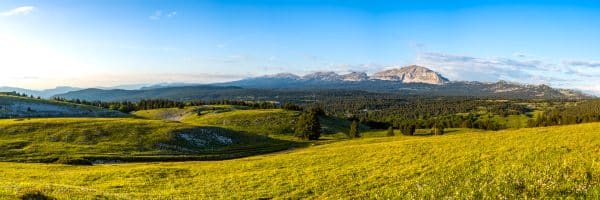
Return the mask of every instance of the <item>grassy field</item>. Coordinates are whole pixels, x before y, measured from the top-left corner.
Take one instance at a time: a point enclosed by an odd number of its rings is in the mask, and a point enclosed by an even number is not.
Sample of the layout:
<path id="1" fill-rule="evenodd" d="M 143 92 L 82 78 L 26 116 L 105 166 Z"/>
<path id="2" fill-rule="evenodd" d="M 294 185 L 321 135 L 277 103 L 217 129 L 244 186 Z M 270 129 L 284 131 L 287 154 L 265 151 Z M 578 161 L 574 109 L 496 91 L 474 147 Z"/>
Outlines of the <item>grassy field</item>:
<path id="1" fill-rule="evenodd" d="M 249 109 L 243 106 L 211 105 L 207 106 L 187 107 L 183 109 L 174 108 L 168 109 L 160 109 L 139 111 L 132 114 L 135 116 L 147 119 L 158 119 L 172 121 L 179 121 L 183 123 L 199 126 L 216 126 L 247 133 L 259 135 L 267 135 L 271 137 L 289 140 L 294 140 L 293 136 L 295 123 L 301 112 L 281 109 Z M 320 117 L 320 122 L 324 132 L 324 136 L 339 138 L 346 137 L 343 133 L 347 133 L 352 122 L 342 119 L 327 117 Z M 365 131 L 370 128 L 361 125 L 361 130 Z"/>
<path id="2" fill-rule="evenodd" d="M 458 133 L 441 136 L 420 136 L 370 137 L 318 145 L 286 152 L 224 161 L 149 163 L 85 166 L 74 166 L 47 164 L 0 163 L 0 199 L 15 199 L 28 194 L 44 195 L 57 198 L 88 199 L 255 199 L 263 198 L 292 199 L 308 198 L 317 199 L 363 199 L 367 198 L 384 199 L 440 199 L 445 198 L 478 199 L 553 198 L 562 197 L 600 199 L 600 123 L 578 125 L 501 131 L 495 132 Z"/>
<path id="3" fill-rule="evenodd" d="M 85 159 L 93 161 L 103 160 L 132 161 L 177 160 L 205 160 L 233 158 L 283 150 L 295 145 L 294 142 L 277 140 L 262 136 L 242 133 L 224 128 L 209 126 L 196 126 L 175 122 L 126 118 L 51 118 L 49 119 L 12 119 L 0 120 L 0 161 L 43 162 L 55 162 L 61 159 Z"/>
<path id="4" fill-rule="evenodd" d="M 100 162 L 203 160 L 227 159 L 274 152 L 308 145 L 293 136 L 293 125 L 300 112 L 278 109 L 255 110 L 237 106 L 197 106 L 199 107 L 175 108 L 139 111 L 134 113 L 128 118 L 52 118 L 8 119 L 0 120 L 0 161 L 23 162 L 40 162 L 47 163 L 77 160 Z M 326 139 L 335 140 L 347 137 L 342 133 L 350 123 L 346 120 L 323 118 L 323 127 L 337 135 L 327 135 Z M 316 143 L 329 143 L 325 140 Z"/>
<path id="5" fill-rule="evenodd" d="M 190 115 L 182 119 L 182 122 L 197 125 L 210 125 L 223 127 L 238 131 L 242 131 L 255 134 L 267 135 L 276 134 L 290 134 L 294 132 L 293 127 L 297 118 L 300 113 L 293 111 L 288 111 L 280 109 L 265 109 L 263 110 L 234 110 L 220 111 L 205 113 L 199 116 L 197 115 Z"/>

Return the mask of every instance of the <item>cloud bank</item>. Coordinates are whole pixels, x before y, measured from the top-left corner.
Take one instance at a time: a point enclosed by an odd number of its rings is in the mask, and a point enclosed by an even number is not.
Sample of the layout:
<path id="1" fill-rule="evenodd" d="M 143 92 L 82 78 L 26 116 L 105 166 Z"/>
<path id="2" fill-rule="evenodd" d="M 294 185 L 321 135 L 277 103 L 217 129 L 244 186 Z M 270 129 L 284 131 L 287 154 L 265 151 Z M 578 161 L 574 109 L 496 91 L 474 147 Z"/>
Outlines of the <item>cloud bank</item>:
<path id="1" fill-rule="evenodd" d="M 542 59 L 533 59 L 526 55 L 521 53 L 515 55 L 516 58 L 500 57 L 491 57 L 487 58 L 461 55 L 455 55 L 432 52 L 426 52 L 424 53 L 418 53 L 415 59 L 415 63 L 421 65 L 429 67 L 453 80 L 481 81 L 488 82 L 493 82 L 501 80 L 532 84 L 547 84 L 554 87 L 578 89 L 596 95 L 600 95 L 600 62 L 580 61 L 564 61 L 556 63 Z"/>
<path id="2" fill-rule="evenodd" d="M 21 6 L 23 7 L 18 7 L 11 10 L 6 11 L 4 12 L 0 12 L 0 16 L 6 16 L 4 17 L 20 15 L 25 15 L 29 14 L 34 11 L 36 10 L 36 8 L 32 6 Z"/>

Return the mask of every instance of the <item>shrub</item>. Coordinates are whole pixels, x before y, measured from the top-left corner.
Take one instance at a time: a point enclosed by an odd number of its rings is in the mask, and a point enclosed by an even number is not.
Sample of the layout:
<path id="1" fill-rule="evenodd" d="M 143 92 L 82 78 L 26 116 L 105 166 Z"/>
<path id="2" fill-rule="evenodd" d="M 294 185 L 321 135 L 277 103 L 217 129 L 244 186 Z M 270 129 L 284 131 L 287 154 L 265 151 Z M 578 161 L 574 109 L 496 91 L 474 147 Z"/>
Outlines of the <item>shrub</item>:
<path id="1" fill-rule="evenodd" d="M 444 130 L 442 126 L 442 128 L 434 127 L 433 127 L 431 131 L 431 134 L 436 135 L 442 135 L 444 134 Z"/>
<path id="2" fill-rule="evenodd" d="M 400 127 L 401 132 L 403 135 L 407 135 L 411 136 L 414 135 L 414 134 L 416 130 L 416 125 L 414 124 L 406 123 L 404 124 L 403 124 L 401 128 Z"/>
<path id="3" fill-rule="evenodd" d="M 444 133 L 444 126 L 439 123 L 437 123 L 433 125 L 431 130 L 431 134 L 434 135 L 443 135 Z"/>

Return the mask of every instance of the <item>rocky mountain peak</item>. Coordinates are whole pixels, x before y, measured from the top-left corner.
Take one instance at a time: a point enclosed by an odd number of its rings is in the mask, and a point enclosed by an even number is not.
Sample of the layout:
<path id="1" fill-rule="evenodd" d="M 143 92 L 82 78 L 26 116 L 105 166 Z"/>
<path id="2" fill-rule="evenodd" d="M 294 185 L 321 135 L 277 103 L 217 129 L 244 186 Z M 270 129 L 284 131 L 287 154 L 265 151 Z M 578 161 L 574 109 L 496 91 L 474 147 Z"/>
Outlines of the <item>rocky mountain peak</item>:
<path id="1" fill-rule="evenodd" d="M 424 67 L 416 65 L 413 65 L 404 67 L 391 69 L 375 73 L 370 79 L 382 80 L 395 81 L 399 81 L 405 83 L 423 83 L 434 84 L 438 85 L 443 84 L 449 81 L 448 79 L 442 76 L 436 72 Z"/>
<path id="2" fill-rule="evenodd" d="M 342 76 L 342 80 L 345 81 L 364 81 L 369 79 L 368 75 L 364 72 L 351 72 L 351 73 L 343 75 Z"/>
<path id="3" fill-rule="evenodd" d="M 331 81 L 338 81 L 342 79 L 341 76 L 334 72 L 314 72 L 316 73 L 311 73 L 306 75 L 302 77 L 303 79 L 312 80 Z"/>
<path id="4" fill-rule="evenodd" d="M 265 78 L 269 78 L 286 79 L 300 79 L 300 77 L 294 74 L 290 73 L 278 73 L 278 74 L 264 76 Z"/>

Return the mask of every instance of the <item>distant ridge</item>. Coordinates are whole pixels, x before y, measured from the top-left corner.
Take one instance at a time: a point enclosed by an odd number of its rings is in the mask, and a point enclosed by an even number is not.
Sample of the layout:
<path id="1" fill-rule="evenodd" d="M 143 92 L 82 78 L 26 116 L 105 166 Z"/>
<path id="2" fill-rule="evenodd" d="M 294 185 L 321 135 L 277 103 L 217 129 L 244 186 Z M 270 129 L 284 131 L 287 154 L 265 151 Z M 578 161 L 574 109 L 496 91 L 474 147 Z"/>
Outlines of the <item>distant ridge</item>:
<path id="1" fill-rule="evenodd" d="M 545 85 L 530 85 L 503 81 L 493 82 L 461 81 L 451 81 L 435 71 L 420 66 L 412 65 L 407 67 L 385 70 L 369 76 L 363 72 L 354 72 L 342 75 L 332 72 L 317 72 L 301 76 L 288 73 L 283 73 L 251 78 L 230 82 L 206 85 L 166 84 L 158 85 L 137 90 L 113 90 L 91 89 L 70 92 L 63 94 L 55 95 L 69 99 L 112 101 L 137 101 L 141 99 L 168 99 L 184 101 L 203 100 L 241 99 L 246 100 L 272 100 L 282 95 L 292 96 L 297 95 L 309 95 L 314 91 L 340 90 L 347 91 L 358 91 L 384 93 L 391 93 L 407 95 L 461 96 L 529 99 L 582 99 L 591 97 L 578 91 L 565 89 L 558 89 Z"/>
<path id="2" fill-rule="evenodd" d="M 11 118 L 34 117 L 122 117 L 126 115 L 117 111 L 98 108 L 98 107 L 84 105 L 80 105 L 56 101 L 17 96 L 0 93 L 0 118 Z"/>
<path id="3" fill-rule="evenodd" d="M 22 94 L 33 95 L 34 97 L 38 97 L 47 98 L 55 95 L 73 91 L 80 90 L 83 88 L 70 87 L 66 86 L 60 86 L 62 87 L 57 87 L 52 89 L 38 90 L 34 90 L 15 87 L 0 87 L 0 92 L 17 92 Z"/>
<path id="4" fill-rule="evenodd" d="M 368 76 L 367 73 L 361 72 L 353 72 L 341 75 L 330 71 L 323 71 L 310 73 L 303 76 L 299 76 L 291 73 L 282 73 L 246 79 L 247 80 L 262 80 L 269 79 L 274 80 L 283 79 L 281 80 L 298 81 L 314 82 L 323 81 L 329 82 L 344 81 L 350 81 L 354 82 L 358 81 L 379 80 L 394 81 L 404 83 L 423 83 L 440 85 L 449 82 L 449 80 L 438 73 L 425 67 L 414 65 L 391 69 L 375 73 L 373 76 Z"/>

